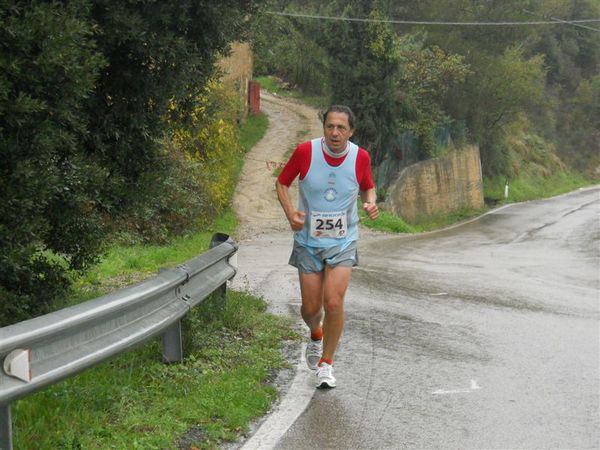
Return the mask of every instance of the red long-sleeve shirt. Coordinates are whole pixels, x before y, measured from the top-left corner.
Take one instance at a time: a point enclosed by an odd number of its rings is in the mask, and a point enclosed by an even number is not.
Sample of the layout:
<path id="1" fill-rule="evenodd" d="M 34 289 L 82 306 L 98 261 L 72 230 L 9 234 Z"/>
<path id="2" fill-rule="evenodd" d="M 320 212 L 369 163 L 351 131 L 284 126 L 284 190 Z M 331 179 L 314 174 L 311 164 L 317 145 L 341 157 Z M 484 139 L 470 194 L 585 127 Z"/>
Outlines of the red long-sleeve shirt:
<path id="1" fill-rule="evenodd" d="M 289 160 L 284 167 L 277 180 L 282 184 L 289 187 L 299 174 L 301 180 L 305 177 L 310 167 L 312 151 L 312 146 L 310 141 L 301 144 L 297 147 Z M 356 163 L 356 174 L 360 191 L 366 191 L 374 187 L 371 170 L 371 162 L 369 153 L 364 148 L 359 148 Z M 329 165 L 336 167 L 342 164 L 347 155 L 340 158 L 334 158 L 323 152 L 324 158 Z"/>

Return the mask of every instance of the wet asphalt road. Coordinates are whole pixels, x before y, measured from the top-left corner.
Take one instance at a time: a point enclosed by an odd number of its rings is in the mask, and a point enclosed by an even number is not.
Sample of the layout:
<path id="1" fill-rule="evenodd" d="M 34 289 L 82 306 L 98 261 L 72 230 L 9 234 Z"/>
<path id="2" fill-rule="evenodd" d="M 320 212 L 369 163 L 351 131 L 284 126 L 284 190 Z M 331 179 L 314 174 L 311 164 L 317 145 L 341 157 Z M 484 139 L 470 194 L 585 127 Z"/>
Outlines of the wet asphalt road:
<path id="1" fill-rule="evenodd" d="M 360 243 L 360 267 L 356 268 L 346 299 L 346 327 L 335 361 L 337 389 L 315 392 L 306 409 L 276 443 L 277 449 L 571 449 L 600 448 L 600 187 L 546 200 L 507 206 L 454 229 L 415 236 L 380 236 L 365 238 Z M 248 253 L 240 252 L 240 268 L 246 262 L 252 265 L 240 279 L 271 302 L 273 312 L 298 315 L 298 292 L 295 272 L 286 265 L 292 237 L 276 233 L 247 243 Z M 256 261 L 268 259 L 266 266 Z"/>

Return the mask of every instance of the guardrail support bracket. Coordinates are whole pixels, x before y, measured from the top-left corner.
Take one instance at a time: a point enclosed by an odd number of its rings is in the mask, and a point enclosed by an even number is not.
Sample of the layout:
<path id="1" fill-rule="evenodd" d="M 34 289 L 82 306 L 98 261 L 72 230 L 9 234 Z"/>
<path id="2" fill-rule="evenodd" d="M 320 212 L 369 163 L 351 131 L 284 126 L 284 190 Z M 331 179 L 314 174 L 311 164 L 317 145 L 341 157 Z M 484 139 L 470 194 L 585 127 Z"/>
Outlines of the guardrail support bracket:
<path id="1" fill-rule="evenodd" d="M 163 335 L 163 361 L 166 363 L 181 362 L 183 359 L 182 336 L 181 325 L 181 321 L 178 321 L 167 329 Z"/>
<path id="2" fill-rule="evenodd" d="M 11 415 L 10 404 L 5 405 L 0 405 L 0 449 L 5 450 L 13 450 L 12 441 L 12 422 Z"/>
<path id="3" fill-rule="evenodd" d="M 26 382 L 31 382 L 31 370 L 30 366 L 31 354 L 30 350 L 26 349 L 16 349 L 9 353 L 4 359 L 3 368 L 6 374 Z"/>

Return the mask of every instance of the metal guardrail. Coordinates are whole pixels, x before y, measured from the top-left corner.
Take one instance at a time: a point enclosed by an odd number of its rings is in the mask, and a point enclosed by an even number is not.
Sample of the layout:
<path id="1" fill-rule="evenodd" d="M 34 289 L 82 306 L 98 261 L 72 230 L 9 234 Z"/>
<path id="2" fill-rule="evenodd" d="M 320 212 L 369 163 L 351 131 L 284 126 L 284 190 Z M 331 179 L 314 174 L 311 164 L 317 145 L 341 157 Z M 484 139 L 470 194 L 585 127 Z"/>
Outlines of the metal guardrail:
<path id="1" fill-rule="evenodd" d="M 161 270 L 154 278 L 105 296 L 0 329 L 0 356 L 4 371 L 0 370 L 0 449 L 12 450 L 12 432 L 10 403 L 52 384 L 81 372 L 114 356 L 125 352 L 156 336 L 163 335 L 163 358 L 165 362 L 181 361 L 183 357 L 180 320 L 187 312 L 219 288 L 224 291 L 226 282 L 236 274 L 237 265 L 234 261 L 238 247 L 227 235 L 218 233 L 213 238 L 210 250 L 173 269 Z"/>

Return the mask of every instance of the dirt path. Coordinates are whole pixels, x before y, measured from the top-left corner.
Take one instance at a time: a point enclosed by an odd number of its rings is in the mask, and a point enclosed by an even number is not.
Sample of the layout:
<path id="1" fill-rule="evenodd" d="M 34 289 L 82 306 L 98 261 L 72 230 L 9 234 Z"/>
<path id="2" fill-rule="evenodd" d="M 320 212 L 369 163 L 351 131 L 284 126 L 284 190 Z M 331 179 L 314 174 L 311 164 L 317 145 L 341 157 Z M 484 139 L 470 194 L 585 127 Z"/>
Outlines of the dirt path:
<path id="1" fill-rule="evenodd" d="M 237 238 L 243 240 L 252 238 L 260 234 L 289 230 L 289 226 L 278 202 L 274 186 L 275 179 L 273 175 L 274 163 L 284 163 L 298 143 L 322 135 L 322 127 L 318 118 L 318 111 L 306 105 L 261 91 L 261 109 L 269 118 L 269 127 L 265 135 L 246 156 L 246 161 L 237 186 L 233 203 L 234 210 L 240 222 Z M 292 191 L 295 200 L 297 193 L 294 183 Z"/>

